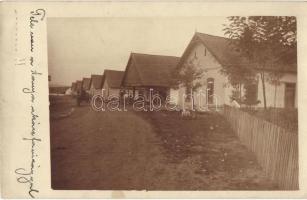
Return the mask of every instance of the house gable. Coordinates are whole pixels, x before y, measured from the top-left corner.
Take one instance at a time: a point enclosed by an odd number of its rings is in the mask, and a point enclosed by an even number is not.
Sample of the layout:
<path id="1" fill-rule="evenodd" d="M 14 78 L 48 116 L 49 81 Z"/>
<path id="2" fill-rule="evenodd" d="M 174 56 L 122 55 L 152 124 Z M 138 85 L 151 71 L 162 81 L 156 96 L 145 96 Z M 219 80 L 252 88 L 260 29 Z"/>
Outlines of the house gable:
<path id="1" fill-rule="evenodd" d="M 75 91 L 76 89 L 76 82 L 73 82 L 71 88 L 72 91 Z"/>
<path id="2" fill-rule="evenodd" d="M 221 73 L 223 63 L 219 60 L 217 55 L 212 52 L 211 49 L 195 34 L 182 56 L 180 61 L 177 67 L 177 70 L 180 70 L 186 63 L 190 63 L 194 64 L 196 68 L 200 68 L 204 71 L 202 77 L 199 81 L 201 82 L 202 86 L 198 90 L 202 92 L 206 93 L 208 86 L 208 82 L 213 81 L 213 95 L 216 100 L 218 105 L 229 104 L 230 102 L 230 97 L 232 88 L 228 82 L 227 77 Z M 181 93 L 184 93 L 184 89 L 181 87 Z M 196 104 L 200 103 L 198 99 L 196 99 Z M 181 104 L 183 103 L 180 99 Z"/>
<path id="3" fill-rule="evenodd" d="M 102 87 L 103 79 L 103 75 L 92 75 L 91 78 L 91 84 L 90 88 L 93 89 L 101 89 Z"/>
<path id="4" fill-rule="evenodd" d="M 132 55 L 131 55 L 128 62 L 125 72 L 122 82 L 122 85 L 125 86 L 130 86 L 141 85 L 142 81 L 141 81 L 139 73 L 136 67 L 135 61 L 133 60 Z"/>
<path id="5" fill-rule="evenodd" d="M 82 81 L 78 80 L 76 83 L 76 90 L 77 92 L 81 92 L 82 88 Z"/>
<path id="6" fill-rule="evenodd" d="M 90 88 L 91 82 L 91 78 L 83 78 L 82 83 L 82 89 L 85 90 L 89 90 Z"/>
<path id="7" fill-rule="evenodd" d="M 121 88 L 121 84 L 123 79 L 124 73 L 124 71 L 110 70 L 105 70 L 104 73 L 104 79 L 102 84 L 104 88 L 104 84 L 106 84 L 109 86 L 107 87 L 113 88 L 117 88 L 117 89 Z"/>
<path id="8" fill-rule="evenodd" d="M 229 88 L 227 88 L 227 83 L 228 81 L 226 76 L 221 73 L 222 65 L 203 43 L 199 42 L 194 43 L 186 57 L 186 60 L 183 62 L 192 62 L 196 67 L 204 70 L 203 75 L 200 81 L 203 85 L 198 90 L 206 94 L 208 87 L 209 87 L 208 82 L 214 81 L 212 86 L 214 98 L 218 105 L 227 104 L 230 99 L 228 96 L 230 95 Z M 198 100 L 196 100 L 196 104 L 199 104 Z"/>
<path id="9" fill-rule="evenodd" d="M 186 55 L 186 59 L 182 61 L 184 62 L 183 63 L 191 62 L 192 63 L 197 67 L 201 68 L 205 70 L 216 69 L 221 69 L 222 65 L 221 64 L 216 58 L 208 49 L 203 43 L 199 42 L 198 43 L 194 43 L 190 50 L 188 51 Z"/>

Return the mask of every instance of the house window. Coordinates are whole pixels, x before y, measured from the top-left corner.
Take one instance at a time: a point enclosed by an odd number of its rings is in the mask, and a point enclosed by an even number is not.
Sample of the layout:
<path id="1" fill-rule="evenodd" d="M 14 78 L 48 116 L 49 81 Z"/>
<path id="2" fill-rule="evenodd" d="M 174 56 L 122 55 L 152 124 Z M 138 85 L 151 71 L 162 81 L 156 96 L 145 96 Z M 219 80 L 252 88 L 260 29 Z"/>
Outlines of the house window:
<path id="1" fill-rule="evenodd" d="M 288 108 L 294 108 L 295 106 L 295 96 L 296 84 L 294 83 L 285 83 L 285 107 Z"/>
<path id="2" fill-rule="evenodd" d="M 207 94 L 208 104 L 213 104 L 214 87 L 214 79 L 212 78 L 208 78 L 207 81 Z"/>

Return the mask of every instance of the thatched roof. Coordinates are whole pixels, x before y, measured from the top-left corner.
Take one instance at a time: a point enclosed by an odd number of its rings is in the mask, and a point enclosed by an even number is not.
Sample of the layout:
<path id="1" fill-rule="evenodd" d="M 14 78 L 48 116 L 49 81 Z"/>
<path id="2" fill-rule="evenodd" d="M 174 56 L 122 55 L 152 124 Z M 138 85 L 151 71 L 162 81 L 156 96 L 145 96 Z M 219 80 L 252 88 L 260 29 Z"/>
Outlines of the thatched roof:
<path id="1" fill-rule="evenodd" d="M 119 88 L 121 87 L 121 83 L 124 75 L 124 71 L 109 70 L 105 70 L 104 73 L 104 82 L 107 82 L 109 87 L 112 88 Z"/>
<path id="2" fill-rule="evenodd" d="M 171 84 L 171 74 L 177 65 L 180 58 L 172 56 L 154 55 L 134 53 L 131 53 L 125 72 L 122 83 L 123 86 L 150 86 L 169 87 Z"/>
<path id="3" fill-rule="evenodd" d="M 104 77 L 103 75 L 91 75 L 91 83 L 90 87 L 92 87 L 92 86 L 96 89 L 101 89 L 102 87 L 102 85 Z"/>
<path id="4" fill-rule="evenodd" d="M 82 83 L 82 89 L 85 90 L 89 90 L 90 89 L 91 79 L 92 78 L 83 78 Z"/>
<path id="5" fill-rule="evenodd" d="M 245 57 L 242 56 L 239 51 L 235 46 L 233 42 L 235 41 L 233 40 L 228 38 L 217 36 L 210 35 L 202 33 L 196 32 L 193 37 L 181 58 L 178 67 L 180 67 L 186 59 L 187 55 L 188 56 L 196 43 L 202 43 L 206 48 L 216 59 L 222 66 L 230 66 L 247 65 L 251 65 L 256 68 L 259 67 L 255 64 L 257 63 L 252 63 L 250 60 Z M 282 69 L 282 71 L 296 72 L 297 71 L 296 62 L 295 60 L 295 63 L 288 65 L 290 64 L 284 64 L 284 66 L 280 67 L 280 64 L 278 69 Z"/>

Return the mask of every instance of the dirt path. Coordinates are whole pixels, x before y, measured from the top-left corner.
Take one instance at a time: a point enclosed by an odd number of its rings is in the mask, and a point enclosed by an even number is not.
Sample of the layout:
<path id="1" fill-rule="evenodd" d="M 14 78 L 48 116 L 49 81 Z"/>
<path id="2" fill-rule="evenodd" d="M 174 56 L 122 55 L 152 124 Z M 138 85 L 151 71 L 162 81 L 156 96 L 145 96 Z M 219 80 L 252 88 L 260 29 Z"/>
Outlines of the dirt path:
<path id="1" fill-rule="evenodd" d="M 276 185 L 265 178 L 252 153 L 244 147 L 230 130 L 221 116 L 213 114 L 200 116 L 195 120 L 182 120 L 177 113 L 163 112 L 148 113 L 122 112 L 94 112 L 87 105 L 75 109 L 74 113 L 69 117 L 63 119 L 51 121 L 52 188 L 57 189 L 103 189 L 107 190 L 114 189 L 126 190 L 130 189 L 139 190 L 229 190 L 233 189 L 240 190 L 265 190 L 276 189 Z"/>

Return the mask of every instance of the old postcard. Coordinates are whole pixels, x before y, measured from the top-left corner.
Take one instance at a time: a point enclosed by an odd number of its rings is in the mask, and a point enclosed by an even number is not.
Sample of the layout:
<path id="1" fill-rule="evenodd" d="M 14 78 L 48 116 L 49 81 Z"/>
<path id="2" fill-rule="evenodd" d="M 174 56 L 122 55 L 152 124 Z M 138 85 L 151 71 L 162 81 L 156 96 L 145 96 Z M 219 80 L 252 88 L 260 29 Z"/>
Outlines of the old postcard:
<path id="1" fill-rule="evenodd" d="M 306 162 L 306 112 L 307 59 L 305 55 L 307 48 L 307 4 L 302 2 L 125 2 L 5 2 L 1 4 L 1 90 L 1 146 L 2 156 L 1 179 L 1 193 L 4 198 L 254 198 L 306 198 L 307 185 Z"/>

